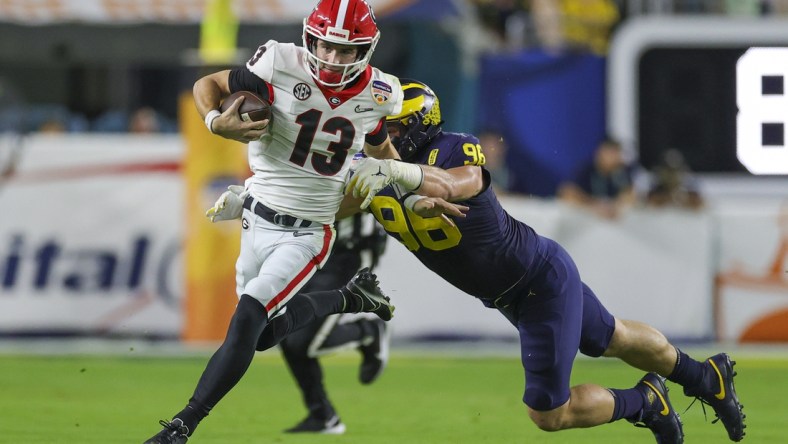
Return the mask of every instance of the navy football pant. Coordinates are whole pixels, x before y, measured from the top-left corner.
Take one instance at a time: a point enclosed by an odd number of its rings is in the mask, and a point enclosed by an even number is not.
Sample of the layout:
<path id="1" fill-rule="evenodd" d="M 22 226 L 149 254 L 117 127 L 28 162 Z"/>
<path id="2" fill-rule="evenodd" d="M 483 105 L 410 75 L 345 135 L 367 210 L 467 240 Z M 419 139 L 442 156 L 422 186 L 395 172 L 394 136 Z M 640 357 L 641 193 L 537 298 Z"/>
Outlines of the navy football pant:
<path id="1" fill-rule="evenodd" d="M 509 305 L 498 310 L 519 330 L 522 362 L 525 372 L 525 390 L 523 401 L 534 410 L 545 411 L 554 409 L 562 405 L 569 399 L 571 371 L 577 352 L 596 357 L 601 356 L 609 345 L 615 326 L 614 318 L 599 301 L 591 289 L 581 281 L 577 268 L 568 253 L 557 243 L 541 236 L 538 249 L 539 260 L 530 279 L 514 288 L 520 294 Z"/>

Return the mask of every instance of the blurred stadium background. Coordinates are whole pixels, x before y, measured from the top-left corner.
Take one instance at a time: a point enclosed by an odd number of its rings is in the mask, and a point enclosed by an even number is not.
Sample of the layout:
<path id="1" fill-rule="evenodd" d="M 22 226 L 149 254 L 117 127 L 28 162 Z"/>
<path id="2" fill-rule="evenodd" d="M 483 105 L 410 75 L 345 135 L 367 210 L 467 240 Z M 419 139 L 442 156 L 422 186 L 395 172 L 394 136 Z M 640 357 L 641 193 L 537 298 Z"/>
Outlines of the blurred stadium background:
<path id="1" fill-rule="evenodd" d="M 784 357 L 788 338 L 788 156 L 784 127 L 788 121 L 788 0 L 371 0 L 383 34 L 372 64 L 395 75 L 423 80 L 439 93 L 446 129 L 480 134 L 506 208 L 538 231 L 561 242 L 577 260 L 582 276 L 616 316 L 649 321 L 679 344 L 704 350 L 723 347 L 742 353 Z M 315 0 L 0 0 L 0 269 L 0 350 L 10 368 L 25 372 L 12 355 L 205 355 L 221 340 L 235 303 L 233 267 L 238 243 L 235 223 L 212 224 L 202 215 L 227 184 L 241 182 L 247 175 L 244 146 L 209 135 L 191 102 L 191 84 L 203 73 L 242 63 L 267 39 L 301 43 L 302 22 Z M 516 334 L 501 316 L 448 286 L 427 271 L 400 246 L 391 242 L 377 271 L 383 286 L 399 307 L 393 322 L 395 359 L 426 349 L 430 355 L 517 356 Z M 558 199 L 559 186 L 590 160 L 604 137 L 617 138 L 635 175 L 636 200 L 610 219 Z M 682 184 L 701 197 L 702 205 L 656 204 L 648 198 L 661 177 L 667 151 L 683 156 Z M 506 395 L 518 406 L 520 369 L 511 366 L 516 390 Z"/>

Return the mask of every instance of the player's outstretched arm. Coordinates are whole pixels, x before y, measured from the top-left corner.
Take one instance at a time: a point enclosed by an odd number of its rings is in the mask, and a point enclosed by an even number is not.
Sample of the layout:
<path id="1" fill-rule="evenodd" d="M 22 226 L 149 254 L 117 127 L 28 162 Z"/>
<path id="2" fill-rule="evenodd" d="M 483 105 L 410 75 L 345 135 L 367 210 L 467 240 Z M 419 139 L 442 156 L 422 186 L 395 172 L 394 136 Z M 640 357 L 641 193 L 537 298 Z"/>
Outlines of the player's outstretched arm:
<path id="1" fill-rule="evenodd" d="M 361 208 L 366 208 L 377 193 L 390 184 L 395 183 L 406 192 L 414 191 L 419 194 L 431 197 L 439 197 L 451 202 L 465 200 L 476 195 L 484 189 L 484 182 L 481 167 L 469 165 L 445 170 L 440 168 L 423 165 L 412 164 L 389 159 L 383 160 L 365 158 L 358 161 L 348 187 L 354 197 L 364 197 Z"/>
<path id="2" fill-rule="evenodd" d="M 419 165 L 423 173 L 423 179 L 421 185 L 414 191 L 418 194 L 431 197 L 438 197 L 450 202 L 464 201 L 480 193 L 484 188 L 484 181 L 481 167 L 470 165 L 445 169 L 432 166 L 423 165 Z"/>
<path id="3" fill-rule="evenodd" d="M 413 195 L 406 199 L 406 206 L 419 216 L 426 218 L 439 217 L 451 226 L 455 225 L 449 216 L 460 217 L 464 218 L 469 207 L 448 202 L 441 198 L 433 198 Z M 336 219 L 339 220 L 353 215 L 361 211 L 360 207 L 364 199 L 360 197 L 354 197 L 349 193 L 344 197 L 339 210 L 336 215 Z"/>
<path id="4" fill-rule="evenodd" d="M 437 197 L 425 197 L 421 196 L 413 205 L 412 211 L 423 218 L 439 217 L 445 222 L 451 226 L 455 226 L 455 224 L 449 216 L 465 218 L 469 207 L 448 202 L 441 198 Z"/>
<path id="5" fill-rule="evenodd" d="M 375 146 L 368 143 L 364 146 L 364 153 L 369 157 L 380 159 L 400 159 L 399 154 L 388 136 L 385 140 L 381 145 Z"/>
<path id="6" fill-rule="evenodd" d="M 248 193 L 244 186 L 238 185 L 230 185 L 227 190 L 219 196 L 214 205 L 206 211 L 205 215 L 213 222 L 229 220 L 240 219 L 243 212 L 243 202 Z M 336 215 L 337 220 L 351 216 L 361 211 L 360 206 L 363 199 L 354 197 L 350 194 L 346 194 Z M 446 210 L 447 213 L 451 210 Z"/>
<path id="7" fill-rule="evenodd" d="M 390 184 L 395 183 L 405 192 L 410 192 L 416 189 L 422 184 L 423 174 L 419 166 L 391 159 L 382 160 L 367 157 L 357 161 L 353 169 L 353 175 L 345 188 L 352 193 L 353 197 L 362 197 L 361 209 L 367 208 L 376 194 Z"/>
<path id="8" fill-rule="evenodd" d="M 335 217 L 337 221 L 338 220 L 348 217 L 352 216 L 362 211 L 360 206 L 364 199 L 359 197 L 354 197 L 351 193 L 347 193 L 343 198 L 340 204 L 339 210 L 337 212 Z"/>
<path id="9" fill-rule="evenodd" d="M 424 218 L 439 217 L 453 227 L 455 223 L 447 216 L 464 217 L 469 207 L 450 203 L 441 198 L 432 198 L 421 196 L 414 196 L 413 202 L 408 207 L 415 213 Z M 238 185 L 231 185 L 217 200 L 214 205 L 206 211 L 206 215 L 212 222 L 239 219 L 243 211 L 243 201 L 247 194 L 245 187 Z M 354 197 L 349 193 L 344 197 L 336 216 L 337 220 L 349 217 L 361 211 L 360 206 L 364 198 Z"/>

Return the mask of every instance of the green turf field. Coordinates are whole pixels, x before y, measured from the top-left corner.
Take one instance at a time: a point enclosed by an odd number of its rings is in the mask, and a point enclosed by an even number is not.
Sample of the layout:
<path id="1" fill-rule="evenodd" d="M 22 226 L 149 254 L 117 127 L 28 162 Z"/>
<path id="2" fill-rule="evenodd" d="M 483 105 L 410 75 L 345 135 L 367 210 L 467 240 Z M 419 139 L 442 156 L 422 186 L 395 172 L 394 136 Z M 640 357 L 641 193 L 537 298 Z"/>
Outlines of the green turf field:
<path id="1" fill-rule="evenodd" d="M 453 358 L 395 354 L 385 374 L 372 387 L 357 384 L 358 355 L 346 354 L 323 359 L 329 392 L 349 430 L 344 436 L 292 436 L 280 432 L 305 416 L 299 395 L 277 353 L 270 352 L 257 357 L 245 378 L 201 425 L 191 443 L 311 443 L 380 444 L 545 443 L 654 443 L 651 432 L 620 422 L 592 429 L 542 433 L 531 423 L 522 404 L 523 376 L 518 358 Z M 155 357 L 100 357 L 0 356 L 0 443 L 139 443 L 159 430 L 157 420 L 167 418 L 185 404 L 208 357 L 161 358 Z M 788 358 L 739 358 L 737 389 L 748 417 L 746 443 L 785 443 L 784 428 L 788 416 Z M 575 383 L 592 381 L 616 388 L 631 387 L 642 374 L 614 360 L 578 360 L 573 376 Z M 705 422 L 699 403 L 683 416 L 687 443 L 728 443 L 722 424 Z M 669 384 L 675 408 L 682 412 L 690 402 L 675 384 Z"/>

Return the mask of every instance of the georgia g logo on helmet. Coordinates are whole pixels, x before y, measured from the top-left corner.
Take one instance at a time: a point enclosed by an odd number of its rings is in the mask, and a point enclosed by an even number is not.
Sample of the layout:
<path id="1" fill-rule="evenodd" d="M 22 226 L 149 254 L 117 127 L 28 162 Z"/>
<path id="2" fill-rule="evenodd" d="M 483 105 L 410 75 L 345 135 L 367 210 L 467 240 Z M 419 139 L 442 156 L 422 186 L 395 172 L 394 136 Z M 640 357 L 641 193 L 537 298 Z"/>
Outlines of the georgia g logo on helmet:
<path id="1" fill-rule="evenodd" d="M 325 86 L 334 88 L 346 85 L 359 76 L 367 67 L 379 39 L 380 35 L 372 8 L 363 0 L 320 0 L 310 15 L 304 19 L 303 44 L 306 51 L 306 61 L 311 75 L 316 81 Z M 335 44 L 356 46 L 358 50 L 356 60 L 351 63 L 330 63 L 320 60 L 315 53 L 318 39 Z M 333 70 L 320 69 L 327 66 Z"/>

